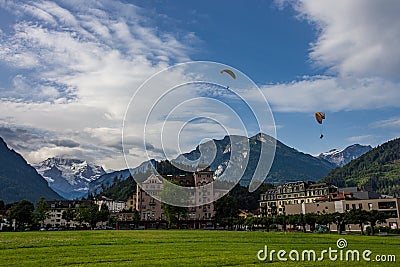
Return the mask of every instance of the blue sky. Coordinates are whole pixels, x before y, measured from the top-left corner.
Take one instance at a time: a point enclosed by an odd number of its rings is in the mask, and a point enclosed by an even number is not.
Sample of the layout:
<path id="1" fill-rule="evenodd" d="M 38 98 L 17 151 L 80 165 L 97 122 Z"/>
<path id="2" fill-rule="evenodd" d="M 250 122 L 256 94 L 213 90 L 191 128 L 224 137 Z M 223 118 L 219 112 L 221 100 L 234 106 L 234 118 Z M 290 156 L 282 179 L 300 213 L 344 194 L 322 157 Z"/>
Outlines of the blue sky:
<path id="1" fill-rule="evenodd" d="M 310 1 L 300 0 L 252 1 L 75 1 L 0 1 L 0 135 L 32 164 L 53 156 L 71 156 L 94 161 L 108 168 L 119 169 L 126 167 L 121 150 L 121 138 L 122 122 L 129 100 L 137 88 L 152 75 L 177 63 L 201 60 L 229 65 L 248 76 L 261 90 L 270 105 L 276 125 L 276 138 L 284 143 L 301 151 L 315 155 L 334 148 L 342 149 L 354 143 L 377 145 L 400 136 L 400 88 L 398 71 L 400 67 L 400 17 L 400 5 L 399 1 L 347 0 Z M 213 128 L 210 123 L 194 129 L 179 149 L 185 152 L 205 138 L 221 138 L 221 131 Z M 147 158 L 140 145 L 143 141 L 143 131 L 133 123 L 127 145 L 135 165 Z M 198 102 L 192 109 L 218 119 L 234 132 L 236 126 L 218 110 Z M 314 111 L 324 111 L 326 115 L 323 128 L 324 138 L 319 140 L 320 128 L 314 120 Z M 144 108 L 146 100 L 158 93 L 156 89 L 136 105 L 138 113 Z M 165 149 L 172 155 L 178 151 L 173 141 L 167 141 Z M 255 108 L 261 108 L 264 103 L 247 94 Z M 183 93 L 178 99 L 195 96 Z M 152 126 L 157 127 L 162 121 L 157 120 Z M 154 156 L 161 150 L 153 148 Z M 158 147 L 154 142 L 148 147 Z"/>

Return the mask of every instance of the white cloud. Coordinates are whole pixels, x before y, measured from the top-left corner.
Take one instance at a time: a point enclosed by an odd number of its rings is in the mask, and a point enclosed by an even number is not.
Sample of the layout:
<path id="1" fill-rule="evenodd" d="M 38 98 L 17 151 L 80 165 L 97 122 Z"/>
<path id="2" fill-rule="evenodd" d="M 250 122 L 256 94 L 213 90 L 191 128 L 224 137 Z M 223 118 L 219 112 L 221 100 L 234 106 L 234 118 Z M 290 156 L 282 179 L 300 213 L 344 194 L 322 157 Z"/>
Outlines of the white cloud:
<path id="1" fill-rule="evenodd" d="M 0 7 L 16 17 L 14 25 L 1 25 L 0 48 L 0 68 L 11 67 L 20 72 L 12 79 L 13 83 L 0 89 L 0 119 L 6 123 L 12 123 L 21 127 L 40 129 L 61 140 L 76 140 L 81 146 L 75 147 L 56 146 L 61 142 L 43 142 L 42 148 L 37 145 L 25 148 L 22 152 L 29 162 L 35 162 L 57 155 L 67 155 L 87 158 L 107 165 L 107 168 L 124 168 L 124 161 L 121 152 L 121 130 L 123 116 L 131 95 L 146 78 L 172 63 L 188 60 L 188 54 L 191 50 L 185 42 L 196 40 L 192 32 L 178 39 L 171 33 L 158 31 L 155 24 L 145 11 L 129 3 L 103 0 L 75 1 L 23 1 L 19 2 L 0 0 Z M 137 164 L 141 162 L 144 158 L 137 158 Z"/>
<path id="2" fill-rule="evenodd" d="M 358 136 L 354 136 L 346 138 L 347 141 L 352 143 L 356 143 L 369 141 L 370 143 L 370 141 L 375 139 L 376 137 L 372 135 L 362 135 Z"/>
<path id="3" fill-rule="evenodd" d="M 314 112 L 318 110 L 331 111 L 340 111 L 363 110 L 374 109 L 386 107 L 400 107 L 400 84 L 391 81 L 379 78 L 361 78 L 348 80 L 330 76 L 318 76 L 314 77 L 305 77 L 301 80 L 285 84 L 264 85 L 262 89 L 269 103 L 274 111 L 283 112 Z"/>
<path id="4" fill-rule="evenodd" d="M 378 121 L 371 124 L 369 126 L 373 128 L 400 128 L 400 117 L 394 117 L 392 118 Z"/>
<path id="5" fill-rule="evenodd" d="M 274 111 L 287 112 L 310 112 L 318 110 L 333 111 L 340 111 L 376 109 L 387 107 L 400 107 L 400 82 L 398 72 L 400 68 L 400 51 L 398 47 L 400 40 L 400 2 L 396 0 L 381 1 L 369 0 L 326 0 L 322 1 L 314 0 L 275 0 L 279 7 L 290 5 L 298 12 L 298 18 L 309 22 L 317 31 L 317 40 L 310 45 L 309 60 L 327 72 L 327 76 L 304 77 L 292 82 L 263 86 L 263 90 Z"/>
<path id="6" fill-rule="evenodd" d="M 311 48 L 310 58 L 320 66 L 330 68 L 334 73 L 338 73 L 342 76 L 377 76 L 399 80 L 398 71 L 400 67 L 400 51 L 398 47 L 400 40 L 400 2 L 396 0 L 377 1 L 373 0 L 327 0 L 323 1 L 309 0 L 287 1 L 283 2 L 290 2 L 301 18 L 308 20 L 319 30 L 318 38 Z"/>

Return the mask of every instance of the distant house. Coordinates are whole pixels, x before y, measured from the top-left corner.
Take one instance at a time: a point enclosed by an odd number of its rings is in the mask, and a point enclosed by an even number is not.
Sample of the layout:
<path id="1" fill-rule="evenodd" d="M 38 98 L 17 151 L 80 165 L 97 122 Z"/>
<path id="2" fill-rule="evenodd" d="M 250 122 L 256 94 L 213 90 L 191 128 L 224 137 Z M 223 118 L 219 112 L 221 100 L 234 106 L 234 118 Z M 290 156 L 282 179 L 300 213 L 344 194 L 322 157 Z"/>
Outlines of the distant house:
<path id="1" fill-rule="evenodd" d="M 50 208 L 48 217 L 44 220 L 44 224 L 54 228 L 55 227 L 67 227 L 74 228 L 80 225 L 79 224 L 79 223 L 73 220 L 72 220 L 68 222 L 64 219 L 62 217 L 62 213 L 69 208 L 70 208 L 75 211 L 80 205 L 88 206 L 91 205 L 92 201 L 88 200 L 54 200 L 50 201 L 47 201 L 48 204 Z"/>
<path id="2" fill-rule="evenodd" d="M 108 198 L 104 196 L 99 197 L 101 198 L 95 200 L 94 203 L 98 205 L 100 210 L 102 205 L 105 204 L 110 212 L 111 213 L 117 213 L 125 209 L 127 204 L 125 201 L 116 201 L 112 199 Z"/>

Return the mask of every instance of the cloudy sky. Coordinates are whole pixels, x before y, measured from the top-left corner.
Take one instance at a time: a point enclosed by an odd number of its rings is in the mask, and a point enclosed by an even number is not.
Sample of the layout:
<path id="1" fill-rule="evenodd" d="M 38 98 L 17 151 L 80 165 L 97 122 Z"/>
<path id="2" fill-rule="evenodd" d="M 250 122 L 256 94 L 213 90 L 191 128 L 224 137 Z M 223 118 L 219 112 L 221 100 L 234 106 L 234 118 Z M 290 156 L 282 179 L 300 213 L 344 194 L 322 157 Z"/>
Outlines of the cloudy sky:
<path id="1" fill-rule="evenodd" d="M 400 2 L 396 0 L 321 0 L 236 1 L 158 1 L 14 1 L 0 0 L 0 136 L 32 164 L 53 156 L 68 156 L 94 161 L 109 169 L 121 169 L 126 167 L 122 149 L 122 130 L 125 112 L 131 118 L 144 116 L 149 100 L 160 94 L 156 85 L 144 91 L 133 107 L 127 105 L 140 86 L 153 75 L 178 63 L 197 61 L 217 62 L 231 66 L 253 81 L 261 90 L 269 104 L 275 121 L 277 139 L 303 152 L 315 154 L 356 143 L 376 145 L 400 136 L 400 48 Z M 163 105 L 174 107 L 174 121 L 184 122 L 182 141 L 167 140 L 162 146 L 148 137 L 144 146 L 156 157 L 166 153 L 172 156 L 181 151 L 185 152 L 206 138 L 222 138 L 225 132 L 242 134 L 237 123 L 232 121 L 231 109 L 227 108 L 225 114 L 210 100 L 204 102 L 204 97 L 214 95 L 214 100 L 230 98 L 222 88 L 199 84 L 163 99 Z M 143 146 L 143 126 L 139 120 L 132 120 L 124 143 L 135 165 L 147 159 Z M 166 80 L 158 79 L 158 85 L 173 86 L 188 79 L 184 72 L 174 72 Z M 255 110 L 266 106 L 263 99 L 247 88 L 247 97 Z M 166 117 L 161 111 L 148 122 L 150 130 L 161 126 Z M 325 111 L 326 119 L 322 128 L 314 120 L 315 111 Z M 245 119 L 249 113 L 244 108 L 239 116 Z M 245 133 L 252 135 L 257 130 L 249 129 Z M 200 116 L 191 122 L 190 114 Z M 188 104 L 180 111 L 180 102 Z M 318 138 L 322 130 L 324 139 Z"/>

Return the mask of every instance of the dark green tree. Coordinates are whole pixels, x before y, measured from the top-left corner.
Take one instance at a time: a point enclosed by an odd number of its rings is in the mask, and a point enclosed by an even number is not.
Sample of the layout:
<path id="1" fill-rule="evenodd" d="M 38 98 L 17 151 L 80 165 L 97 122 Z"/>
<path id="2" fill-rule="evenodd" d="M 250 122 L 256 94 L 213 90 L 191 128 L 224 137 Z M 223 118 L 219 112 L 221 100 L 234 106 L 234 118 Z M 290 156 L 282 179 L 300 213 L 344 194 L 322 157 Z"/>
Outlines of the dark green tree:
<path id="1" fill-rule="evenodd" d="M 215 221 L 224 227 L 227 226 L 231 229 L 233 228 L 234 221 L 238 218 L 239 212 L 239 206 L 235 198 L 230 195 L 231 194 L 226 194 L 221 198 L 216 201 L 214 206 L 215 212 Z"/>
<path id="2" fill-rule="evenodd" d="M 40 222 L 42 228 L 43 226 L 44 228 L 44 222 L 49 215 L 50 211 L 50 207 L 43 196 L 41 196 L 35 206 L 35 209 L 34 214 L 37 220 Z"/>
<path id="3" fill-rule="evenodd" d="M 375 235 L 375 228 L 377 223 L 386 223 L 386 219 L 388 219 L 388 215 L 383 212 L 375 210 L 372 210 L 368 212 L 367 216 L 367 220 L 370 224 L 371 228 L 371 234 L 374 235 Z"/>
<path id="4" fill-rule="evenodd" d="M 287 216 L 287 223 L 290 227 L 290 225 L 294 226 L 302 224 L 301 223 L 300 216 L 302 216 L 302 214 L 292 214 Z"/>
<path id="5" fill-rule="evenodd" d="M 140 221 L 140 214 L 138 210 L 134 209 L 133 208 L 132 214 L 133 213 L 132 219 L 134 220 L 132 221 L 136 223 Z"/>
<path id="6" fill-rule="evenodd" d="M 354 209 L 345 213 L 344 219 L 347 224 L 358 224 L 361 230 L 361 235 L 364 235 L 364 231 L 363 227 L 368 221 L 368 212 L 364 210 L 360 209 Z"/>
<path id="7" fill-rule="evenodd" d="M 248 216 L 250 217 L 246 217 L 244 221 L 244 223 L 248 228 L 248 229 L 252 231 L 254 228 L 254 226 L 257 222 L 257 218 L 252 216 Z"/>
<path id="8" fill-rule="evenodd" d="M 87 214 L 86 216 L 87 210 L 86 206 L 81 204 L 78 207 L 74 213 L 73 221 L 74 220 L 78 222 L 81 227 L 83 223 L 86 222 Z"/>
<path id="9" fill-rule="evenodd" d="M 282 230 L 285 232 L 286 232 L 287 222 L 288 217 L 284 214 L 279 214 L 277 215 L 276 215 L 274 219 L 275 223 L 282 226 Z"/>
<path id="10" fill-rule="evenodd" d="M 34 216 L 33 217 L 34 208 L 34 204 L 26 200 L 22 200 L 22 201 L 16 203 L 11 206 L 10 211 L 10 218 L 16 220 L 16 223 L 19 228 L 24 226 L 25 224 L 28 225 L 32 224 Z"/>
<path id="11" fill-rule="evenodd" d="M 331 213 L 323 213 L 317 216 L 317 220 L 316 222 L 320 225 L 326 225 L 330 230 L 330 225 L 334 223 L 335 223 L 335 216 Z"/>
<path id="12" fill-rule="evenodd" d="M 110 213 L 110 212 L 106 204 L 102 204 L 101 208 L 100 206 L 100 211 L 98 213 L 100 223 L 101 222 L 105 222 L 109 221 Z"/>
<path id="13" fill-rule="evenodd" d="M 336 223 L 337 229 L 338 234 L 341 234 L 344 229 L 345 229 L 346 221 L 344 218 L 344 214 L 342 213 L 336 212 L 332 214 L 334 221 L 335 225 Z"/>
<path id="14" fill-rule="evenodd" d="M 262 222 L 262 224 L 265 228 L 268 233 L 270 230 L 271 225 L 275 222 L 274 221 L 272 217 L 262 217 L 261 224 Z"/>
<path id="15" fill-rule="evenodd" d="M 317 215 L 314 213 L 307 213 L 304 215 L 304 219 L 305 223 L 309 225 L 310 226 L 310 230 L 312 233 L 315 229 L 315 225 L 317 221 Z M 305 233 L 305 227 L 303 227 L 304 231 Z"/>
<path id="16" fill-rule="evenodd" d="M 97 204 L 92 203 L 91 205 L 86 207 L 86 211 L 84 214 L 84 221 L 90 224 L 90 225 L 92 229 L 95 228 L 97 223 L 101 221 L 99 207 Z"/>
<path id="17" fill-rule="evenodd" d="M 75 212 L 73 208 L 70 207 L 68 208 L 62 212 L 62 219 L 64 219 L 67 223 L 67 229 L 69 229 L 70 225 L 70 220 L 71 222 L 74 218 L 74 214 Z"/>
<path id="18" fill-rule="evenodd" d="M 168 228 L 174 226 L 178 226 L 179 220 L 187 218 L 188 214 L 188 208 L 180 206 L 175 206 L 167 203 L 185 203 L 189 196 L 186 190 L 180 187 L 176 181 L 170 181 L 168 182 L 164 181 L 162 190 L 160 191 L 159 196 L 163 202 L 161 206 L 166 218 Z"/>

